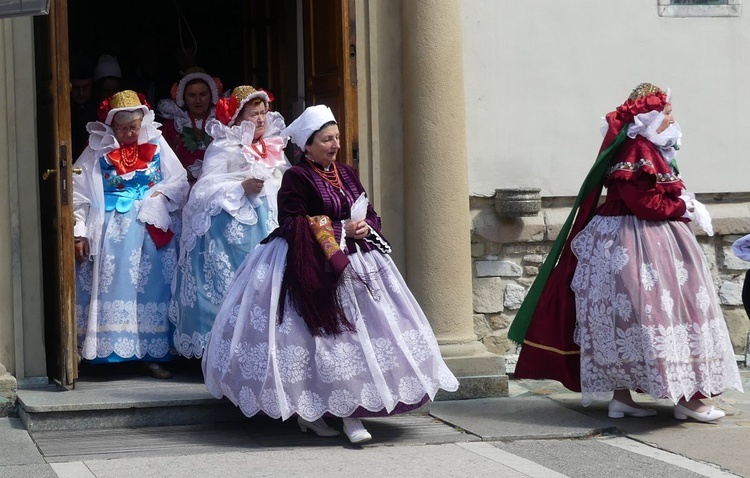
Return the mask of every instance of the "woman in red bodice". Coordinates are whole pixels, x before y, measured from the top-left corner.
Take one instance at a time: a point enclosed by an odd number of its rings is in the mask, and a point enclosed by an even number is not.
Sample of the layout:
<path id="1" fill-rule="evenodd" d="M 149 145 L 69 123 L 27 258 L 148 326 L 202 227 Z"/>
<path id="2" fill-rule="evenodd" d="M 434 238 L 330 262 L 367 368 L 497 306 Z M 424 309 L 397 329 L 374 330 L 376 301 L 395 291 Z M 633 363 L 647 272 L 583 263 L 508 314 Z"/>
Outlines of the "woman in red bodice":
<path id="1" fill-rule="evenodd" d="M 645 82 L 634 89 L 627 101 L 606 117 L 605 136 L 597 161 L 586 179 L 571 214 L 514 321 L 508 336 L 523 345 L 515 373 L 518 378 L 554 378 L 573 390 L 582 392 L 584 406 L 599 398 L 610 399 L 608 411 L 609 418 L 655 416 L 656 410 L 635 403 L 630 391 L 645 392 L 655 399 L 667 399 L 674 403 L 673 417 L 707 422 L 724 417 L 724 412 L 702 401 L 730 389 L 743 390 L 722 310 L 704 254 L 687 222 L 695 221 L 711 235 L 710 218 L 704 206 L 686 191 L 674 158 L 682 136 L 665 91 Z M 606 202 L 597 207 L 603 187 L 607 188 Z"/>
<path id="2" fill-rule="evenodd" d="M 188 173 L 188 178 L 191 184 L 199 177 L 205 152 L 212 139 L 206 131 L 206 124 L 215 117 L 214 109 L 220 95 L 222 86 L 219 79 L 211 77 L 203 69 L 196 68 L 191 70 L 177 83 L 172 88 L 172 99 L 160 101 L 157 108 L 160 115 L 165 119 L 162 129 L 163 136 L 175 152 Z"/>

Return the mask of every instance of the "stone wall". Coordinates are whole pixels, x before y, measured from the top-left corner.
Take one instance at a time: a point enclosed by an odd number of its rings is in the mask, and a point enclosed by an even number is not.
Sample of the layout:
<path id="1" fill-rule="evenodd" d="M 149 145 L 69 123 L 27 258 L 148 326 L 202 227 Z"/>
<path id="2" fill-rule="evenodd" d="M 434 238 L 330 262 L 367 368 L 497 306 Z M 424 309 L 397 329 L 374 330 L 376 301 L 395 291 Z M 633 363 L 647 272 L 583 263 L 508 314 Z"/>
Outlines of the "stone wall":
<path id="1" fill-rule="evenodd" d="M 490 352 L 508 357 L 511 361 L 508 365 L 512 369 L 512 358 L 518 347 L 507 338 L 507 332 L 525 296 L 560 229 L 568 216 L 573 200 L 568 198 L 543 199 L 541 212 L 534 217 L 504 218 L 496 214 L 494 198 L 471 197 L 471 201 L 474 328 L 478 338 Z M 750 197 L 744 194 L 718 195 L 699 195 L 698 199 L 705 204 L 712 216 L 715 235 L 710 237 L 697 227 L 693 229 L 709 263 L 736 354 L 745 355 L 750 324 L 742 304 L 741 293 L 745 273 L 750 267 L 750 263 L 738 259 L 732 252 L 732 242 L 750 231 Z"/>

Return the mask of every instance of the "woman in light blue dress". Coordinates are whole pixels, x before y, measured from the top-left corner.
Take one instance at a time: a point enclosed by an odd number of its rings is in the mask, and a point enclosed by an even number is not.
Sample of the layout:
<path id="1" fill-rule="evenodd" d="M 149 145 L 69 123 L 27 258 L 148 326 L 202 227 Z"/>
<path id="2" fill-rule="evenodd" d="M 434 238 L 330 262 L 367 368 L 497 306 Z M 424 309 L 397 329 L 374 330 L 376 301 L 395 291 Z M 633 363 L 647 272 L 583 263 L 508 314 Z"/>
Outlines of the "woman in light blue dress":
<path id="1" fill-rule="evenodd" d="M 188 186 L 186 173 L 176 156 L 162 137 L 152 111 L 141 94 L 128 90 L 116 94 L 103 102 L 99 109 L 100 121 L 88 123 L 89 145 L 75 163 L 83 172 L 73 177 L 73 199 L 75 220 L 76 280 L 76 309 L 79 349 L 82 360 L 90 364 L 136 361 L 148 363 L 147 371 L 156 378 L 168 378 L 172 375 L 157 364 L 172 358 L 168 307 L 171 295 L 170 286 L 177 258 L 175 233 L 179 232 L 179 210 L 186 200 Z"/>
<path id="2" fill-rule="evenodd" d="M 247 255 L 278 225 L 276 196 L 283 172 L 289 167 L 283 153 L 285 142 L 278 134 L 285 127 L 283 118 L 277 112 L 268 112 L 269 96 L 267 92 L 248 86 L 234 88 L 230 97 L 220 99 L 216 108 L 216 119 L 209 123 L 207 131 L 214 139 L 205 154 L 201 176 L 192 188 L 189 199 L 183 211 L 183 233 L 180 243 L 180 258 L 173 289 L 170 317 L 175 326 L 174 341 L 177 351 L 186 358 L 201 358 L 215 317 L 237 269 Z"/>

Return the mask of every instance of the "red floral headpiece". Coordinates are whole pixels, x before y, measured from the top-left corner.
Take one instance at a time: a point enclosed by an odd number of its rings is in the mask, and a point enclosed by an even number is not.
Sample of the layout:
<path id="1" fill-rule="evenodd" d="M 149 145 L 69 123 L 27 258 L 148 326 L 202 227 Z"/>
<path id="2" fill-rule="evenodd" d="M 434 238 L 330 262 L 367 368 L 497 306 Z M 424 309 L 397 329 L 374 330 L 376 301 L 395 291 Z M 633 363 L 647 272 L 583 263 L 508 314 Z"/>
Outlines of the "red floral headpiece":
<path id="1" fill-rule="evenodd" d="M 652 84 L 648 83 L 642 83 L 635 88 L 628 99 L 616 109 L 618 118 L 625 123 L 631 122 L 636 115 L 653 111 L 662 111 L 668 103 L 667 95 L 664 91 Z"/>
<path id="2" fill-rule="evenodd" d="M 232 96 L 227 98 L 225 97 L 220 98 L 216 105 L 215 110 L 215 114 L 216 118 L 224 124 L 228 125 L 237 109 L 239 103 L 236 97 Z"/>
<path id="3" fill-rule="evenodd" d="M 261 88 L 256 89 L 251 86 L 244 85 L 234 88 L 230 96 L 226 98 L 220 98 L 216 105 L 215 114 L 217 119 L 226 125 L 232 125 L 239 113 L 247 102 L 254 98 L 259 98 L 265 103 L 266 107 L 270 107 L 269 103 L 273 101 L 274 97 L 272 93 Z"/>

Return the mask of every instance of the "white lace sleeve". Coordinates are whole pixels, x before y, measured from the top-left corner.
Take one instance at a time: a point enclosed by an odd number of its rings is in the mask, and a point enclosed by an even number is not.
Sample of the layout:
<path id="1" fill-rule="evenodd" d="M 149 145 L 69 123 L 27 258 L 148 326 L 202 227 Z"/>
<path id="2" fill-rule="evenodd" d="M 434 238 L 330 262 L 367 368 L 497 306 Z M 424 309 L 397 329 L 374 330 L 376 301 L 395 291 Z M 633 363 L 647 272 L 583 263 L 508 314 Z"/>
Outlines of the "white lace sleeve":
<path id="1" fill-rule="evenodd" d="M 158 141 L 161 164 L 162 180 L 156 184 L 147 192 L 137 218 L 147 224 L 151 224 L 163 230 L 169 229 L 171 222 L 170 213 L 184 206 L 189 188 L 187 174 L 175 154 L 163 138 L 159 137 Z M 157 191 L 162 194 L 154 195 Z"/>
<path id="2" fill-rule="evenodd" d="M 72 197 L 75 222 L 74 237 L 85 237 L 89 240 L 90 250 L 90 257 L 99 254 L 100 241 L 104 219 L 104 200 L 103 187 L 100 168 L 98 164 L 98 156 L 91 147 L 87 147 L 73 165 L 81 169 L 83 173 L 73 175 L 73 192 Z"/>

